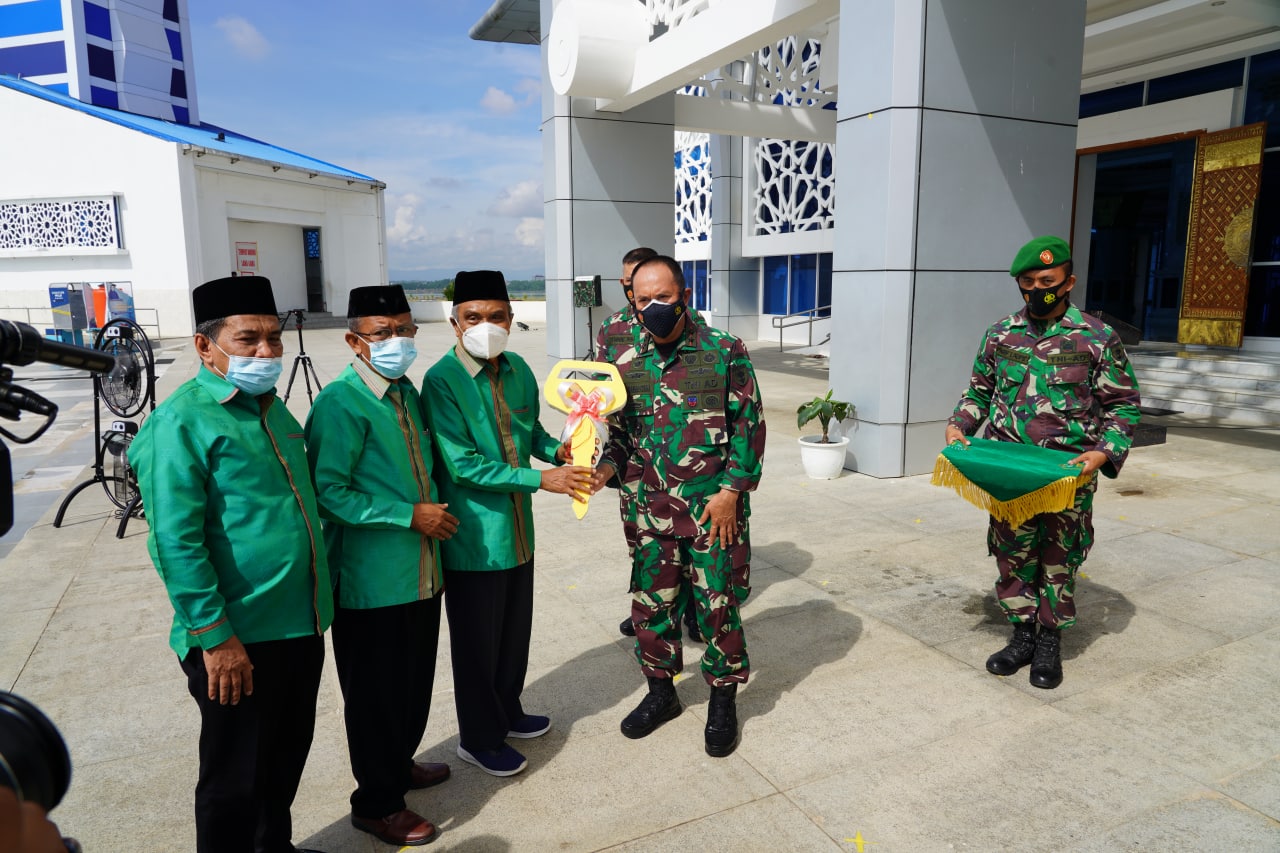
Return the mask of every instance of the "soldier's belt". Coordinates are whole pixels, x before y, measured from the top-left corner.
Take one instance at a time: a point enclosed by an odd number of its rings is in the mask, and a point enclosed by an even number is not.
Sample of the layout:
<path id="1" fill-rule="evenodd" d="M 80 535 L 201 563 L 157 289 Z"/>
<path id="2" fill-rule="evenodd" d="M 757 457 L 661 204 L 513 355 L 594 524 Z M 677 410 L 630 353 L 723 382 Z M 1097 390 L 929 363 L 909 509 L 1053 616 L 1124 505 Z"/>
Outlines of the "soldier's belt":
<path id="1" fill-rule="evenodd" d="M 950 445 L 938 455 L 931 481 L 933 485 L 950 487 L 963 498 L 999 520 L 1016 527 L 1038 514 L 1064 511 L 1073 505 L 1077 488 L 1092 477 L 1079 475 L 1079 466 L 1065 464 L 1079 454 L 1031 445 L 973 438 L 968 446 L 958 441 Z"/>

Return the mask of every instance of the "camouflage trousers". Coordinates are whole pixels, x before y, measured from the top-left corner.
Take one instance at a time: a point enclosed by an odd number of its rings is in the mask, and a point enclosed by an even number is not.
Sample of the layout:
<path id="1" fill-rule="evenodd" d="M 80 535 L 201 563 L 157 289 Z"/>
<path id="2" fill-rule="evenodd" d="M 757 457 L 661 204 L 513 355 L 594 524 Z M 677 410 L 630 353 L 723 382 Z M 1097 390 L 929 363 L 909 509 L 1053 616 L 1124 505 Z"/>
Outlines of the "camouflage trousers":
<path id="1" fill-rule="evenodd" d="M 999 577 L 995 585 L 997 601 L 1012 623 L 1036 621 L 1047 627 L 1061 629 L 1071 627 L 1076 621 L 1074 590 L 1076 574 L 1086 558 L 1093 543 L 1092 504 L 1096 486 L 1096 478 L 1077 490 L 1074 506 L 1064 512 L 1039 514 L 1016 528 L 991 518 L 988 535 L 988 552 L 996 558 Z"/>
<path id="2" fill-rule="evenodd" d="M 690 538 L 668 536 L 644 530 L 636 530 L 632 577 L 632 618 L 636 633 L 635 653 L 646 677 L 673 677 L 683 669 L 681 621 L 686 607 L 694 607 L 701 633 L 708 643 L 700 661 L 704 678 L 712 687 L 747 682 L 749 666 L 739 608 L 749 596 L 750 548 L 745 526 L 740 542 L 726 549 L 711 544 L 706 533 Z M 687 573 L 689 583 L 681 583 Z"/>

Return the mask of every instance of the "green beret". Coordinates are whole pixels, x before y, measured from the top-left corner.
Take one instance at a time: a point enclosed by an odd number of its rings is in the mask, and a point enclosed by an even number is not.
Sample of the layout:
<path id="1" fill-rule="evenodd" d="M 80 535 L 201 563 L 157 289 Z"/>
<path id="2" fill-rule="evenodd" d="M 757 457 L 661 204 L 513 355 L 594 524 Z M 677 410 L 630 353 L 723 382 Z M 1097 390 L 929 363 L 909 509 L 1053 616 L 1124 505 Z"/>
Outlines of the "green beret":
<path id="1" fill-rule="evenodd" d="M 1071 259 L 1070 247 L 1064 240 L 1055 236 L 1042 236 L 1034 239 L 1027 243 L 1017 252 L 1010 268 L 1010 275 L 1016 277 L 1027 271 L 1048 269 L 1063 264 Z"/>

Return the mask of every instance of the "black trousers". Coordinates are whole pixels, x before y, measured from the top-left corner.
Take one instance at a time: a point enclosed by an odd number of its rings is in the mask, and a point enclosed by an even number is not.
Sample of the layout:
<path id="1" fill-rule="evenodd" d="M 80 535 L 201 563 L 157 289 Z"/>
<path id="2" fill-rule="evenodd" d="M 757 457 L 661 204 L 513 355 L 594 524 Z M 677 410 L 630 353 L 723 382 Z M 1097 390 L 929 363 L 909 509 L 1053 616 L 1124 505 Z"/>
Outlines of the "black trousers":
<path id="1" fill-rule="evenodd" d="M 471 752 L 495 749 L 502 745 L 513 721 L 518 721 L 525 716 L 520 700 L 527 671 L 533 607 L 533 559 L 524 564 L 504 571 L 445 571 L 445 607 L 449 625 L 456 708 L 462 747 Z"/>
<path id="2" fill-rule="evenodd" d="M 335 609 L 332 636 L 336 666 L 345 704 L 345 722 L 351 765 L 358 786 L 350 798 L 353 814 L 375 820 L 406 808 L 404 796 L 409 787 L 413 761 L 427 725 L 434 679 L 441 610 L 440 595 L 429 599 L 399 605 L 368 609 Z"/>
<path id="3" fill-rule="evenodd" d="M 249 644 L 244 645 L 253 666 L 254 694 L 243 696 L 237 706 L 208 699 L 206 670 L 201 649 L 192 649 L 180 663 L 188 681 L 188 689 L 201 710 L 199 778 L 195 794 L 197 853 L 293 853 L 290 809 L 300 781 L 313 736 L 317 695 L 325 653 L 322 635 Z"/>

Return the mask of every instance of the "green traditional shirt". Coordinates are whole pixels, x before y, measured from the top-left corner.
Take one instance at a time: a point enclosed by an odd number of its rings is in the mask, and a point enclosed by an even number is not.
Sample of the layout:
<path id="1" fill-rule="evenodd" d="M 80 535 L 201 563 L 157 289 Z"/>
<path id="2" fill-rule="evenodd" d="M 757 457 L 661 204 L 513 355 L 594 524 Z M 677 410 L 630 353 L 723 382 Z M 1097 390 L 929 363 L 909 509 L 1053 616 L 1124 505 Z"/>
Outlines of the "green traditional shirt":
<path id="1" fill-rule="evenodd" d="M 416 503 L 438 503 L 431 477 L 432 455 L 418 391 L 407 378 L 389 382 L 358 357 L 318 394 L 306 422 L 307 449 L 340 608 L 365 609 L 404 604 L 433 597 L 443 588 L 437 541 L 410 528 Z"/>
<path id="2" fill-rule="evenodd" d="M 169 644 L 181 658 L 192 648 L 210 649 L 235 635 L 243 644 L 323 634 L 333 619 L 332 589 L 303 442 L 303 429 L 273 393 L 254 398 L 203 366 L 194 377 L 183 384 L 147 418 L 129 448 L 150 527 L 148 549 L 176 610 Z"/>
<path id="3" fill-rule="evenodd" d="M 1062 317 L 1048 323 L 1032 323 L 1024 309 L 1003 319 L 986 330 L 975 360 L 969 385 L 948 422 L 972 436 L 984 420 L 988 423 L 983 437 L 1076 452 L 1099 451 L 1108 456 L 1102 473 L 1114 477 L 1124 462 L 1140 417 L 1138 382 L 1116 332 L 1100 320 L 1070 305 Z"/>
<path id="4" fill-rule="evenodd" d="M 513 352 L 499 356 L 496 370 L 489 362 L 474 359 L 459 343 L 428 370 L 421 390 L 427 418 L 434 435 L 440 496 L 459 523 L 457 534 L 442 543 L 444 566 L 451 571 L 497 571 L 517 567 L 532 558 L 535 545 L 531 495 L 540 488 L 541 474 L 529 466 L 530 455 L 555 465 L 559 442 L 545 431 L 538 417 L 540 405 L 539 384 L 524 360 Z"/>

